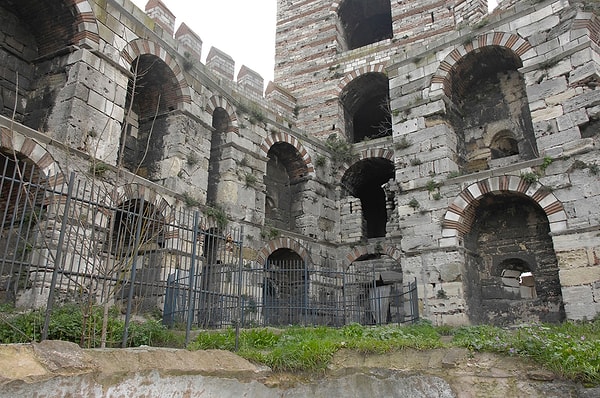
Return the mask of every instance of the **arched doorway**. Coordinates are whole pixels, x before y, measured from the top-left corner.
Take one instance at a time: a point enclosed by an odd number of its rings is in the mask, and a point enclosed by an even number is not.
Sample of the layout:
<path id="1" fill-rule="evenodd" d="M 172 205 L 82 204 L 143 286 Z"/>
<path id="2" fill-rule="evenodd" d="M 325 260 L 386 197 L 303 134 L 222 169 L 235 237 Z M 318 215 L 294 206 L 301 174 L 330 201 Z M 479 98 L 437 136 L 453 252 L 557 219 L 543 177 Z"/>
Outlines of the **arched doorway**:
<path id="1" fill-rule="evenodd" d="M 273 252 L 266 260 L 263 290 L 264 320 L 267 325 L 293 325 L 303 323 L 306 317 L 308 301 L 309 276 L 306 264 L 299 254 L 290 249 L 281 248 Z"/>
<path id="2" fill-rule="evenodd" d="M 507 325 L 525 322 L 558 322 L 564 320 L 565 315 L 563 307 L 558 265 L 554 249 L 547 215 L 535 201 L 524 195 L 506 192 L 484 195 L 472 204 L 473 218 L 472 226 L 464 238 L 464 246 L 468 250 L 467 261 L 467 274 L 464 280 L 470 320 L 475 323 L 486 323 L 498 325 Z"/>
<path id="3" fill-rule="evenodd" d="M 164 262 L 164 250 L 166 223 L 165 217 L 155 205 L 143 199 L 131 199 L 125 201 L 118 206 L 112 218 L 110 238 L 107 242 L 112 258 L 100 271 L 102 278 L 109 279 L 116 278 L 114 287 L 110 287 L 103 292 L 104 300 L 116 297 L 125 304 L 132 298 L 131 308 L 136 312 L 145 313 L 155 311 L 159 306 L 159 301 L 165 290 L 160 284 Z"/>

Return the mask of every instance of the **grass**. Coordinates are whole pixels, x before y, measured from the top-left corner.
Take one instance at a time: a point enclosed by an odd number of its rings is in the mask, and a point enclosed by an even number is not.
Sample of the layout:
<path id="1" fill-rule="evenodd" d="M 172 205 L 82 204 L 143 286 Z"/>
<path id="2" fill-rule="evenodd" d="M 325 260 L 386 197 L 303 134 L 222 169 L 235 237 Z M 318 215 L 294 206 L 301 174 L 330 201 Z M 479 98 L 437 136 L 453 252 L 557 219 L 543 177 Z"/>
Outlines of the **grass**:
<path id="1" fill-rule="evenodd" d="M 352 349 L 364 354 L 383 354 L 408 348 L 420 350 L 448 347 L 462 347 L 470 350 L 531 359 L 564 378 L 580 382 L 589 386 L 600 385 L 600 319 L 594 322 L 576 323 L 569 322 L 559 325 L 545 325 L 541 324 L 508 329 L 485 325 L 453 328 L 448 326 L 435 327 L 427 323 L 401 327 L 390 325 L 373 327 L 353 324 L 338 329 L 326 327 L 291 327 L 279 330 L 261 328 L 242 330 L 240 336 L 239 355 L 251 361 L 267 365 L 275 371 L 310 372 L 324 372 L 336 351 L 343 349 Z M 216 349 L 235 350 L 235 333 L 231 328 L 225 331 L 201 333 L 190 345 L 189 349 Z M 452 336 L 451 342 L 443 342 L 440 336 Z"/>
<path id="2" fill-rule="evenodd" d="M 530 359 L 561 377 L 582 383 L 587 386 L 600 386 L 600 319 L 592 322 L 567 322 L 558 325 L 536 324 L 507 329 L 486 325 L 459 327 L 442 326 L 436 327 L 426 322 L 405 326 L 390 325 L 378 326 L 366 326 L 351 324 L 340 328 L 291 326 L 283 329 L 263 328 L 244 329 L 240 332 L 238 354 L 246 359 L 269 366 L 275 371 L 305 372 L 309 373 L 324 372 L 337 351 L 343 349 L 354 350 L 363 354 L 383 354 L 409 348 L 420 350 L 448 347 L 462 347 L 469 350 Z M 98 347 L 100 342 L 101 307 L 94 307 L 90 313 L 85 327 L 83 310 L 77 305 L 66 305 L 55 309 L 51 318 L 49 339 L 75 342 L 85 347 Z M 41 310 L 20 313 L 7 306 L 0 306 L 0 344 L 39 341 L 45 313 Z M 150 319 L 143 322 L 130 323 L 128 346 L 150 345 L 183 348 L 184 335 L 165 328 L 158 319 Z M 192 350 L 209 349 L 235 350 L 235 330 L 231 329 L 201 332 L 187 347 Z M 108 330 L 108 346 L 120 347 L 124 322 L 117 310 L 111 312 Z"/>
<path id="3" fill-rule="evenodd" d="M 102 317 L 102 308 L 98 305 L 84 315 L 82 307 L 72 304 L 55 308 L 50 319 L 48 339 L 74 342 L 86 348 L 100 347 L 100 340 Z M 39 310 L 24 312 L 19 312 L 4 304 L 0 309 L 0 344 L 36 342 L 40 340 L 44 319 L 44 310 Z M 176 347 L 183 348 L 185 338 L 183 334 L 167 329 L 158 319 L 148 319 L 142 322 L 136 321 L 129 323 L 127 346 L 132 347 L 143 345 Z M 120 347 L 124 328 L 124 318 L 113 309 L 109 318 L 107 334 L 107 347 Z"/>
<path id="4" fill-rule="evenodd" d="M 353 349 L 365 354 L 374 353 L 380 354 L 406 348 L 423 349 L 441 347 L 439 335 L 431 325 L 422 325 L 401 327 L 391 326 L 371 327 L 352 324 L 338 329 L 327 327 L 290 327 L 282 330 L 264 329 L 250 329 L 241 331 L 238 354 L 249 360 L 267 365 L 276 371 L 320 372 L 325 370 L 336 352 L 343 348 Z M 235 346 L 235 333 L 231 328 L 223 332 L 210 332 L 202 333 L 190 344 L 189 349 L 218 349 L 233 350 Z"/>

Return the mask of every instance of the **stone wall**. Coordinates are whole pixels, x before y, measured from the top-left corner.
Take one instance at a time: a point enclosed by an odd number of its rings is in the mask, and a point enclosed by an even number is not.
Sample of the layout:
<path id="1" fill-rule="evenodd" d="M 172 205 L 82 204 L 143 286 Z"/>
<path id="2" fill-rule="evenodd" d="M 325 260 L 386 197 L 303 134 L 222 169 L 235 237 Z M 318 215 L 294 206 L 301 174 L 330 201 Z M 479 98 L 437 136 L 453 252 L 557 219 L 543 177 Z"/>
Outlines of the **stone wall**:
<path id="1" fill-rule="evenodd" d="M 275 77 L 263 94 L 263 78 L 244 66 L 234 81 L 235 61 L 222 50 L 211 48 L 203 65 L 201 38 L 184 24 L 175 32 L 175 17 L 162 1 L 150 1 L 145 13 L 127 0 L 61 0 L 61 7 L 43 6 L 29 0 L 18 4 L 0 0 L 2 87 L 2 124 L 19 134 L 2 134 L 2 151 L 17 153 L 64 176 L 70 172 L 89 173 L 91 162 L 104 164 L 112 171 L 100 179 L 104 185 L 121 189 L 135 183 L 161 195 L 172 206 L 220 206 L 233 225 L 245 227 L 245 261 L 262 263 L 279 249 L 294 251 L 313 269 L 346 269 L 365 256 L 390 255 L 407 280 L 418 280 L 422 316 L 440 323 L 498 322 L 503 323 L 537 321 L 550 310 L 553 319 L 593 319 L 600 311 L 599 215 L 598 152 L 599 23 L 594 8 L 585 2 L 557 0 L 505 2 L 491 15 L 485 16 L 486 1 L 376 1 L 373 16 L 350 0 L 335 2 L 322 0 L 278 1 Z M 508 252 L 511 259 L 523 260 L 534 274 L 537 297 L 508 297 L 497 261 Z M 363 37 L 365 43 L 350 45 L 345 34 L 349 22 L 369 25 L 372 17 L 383 18 L 386 29 Z M 353 130 L 365 109 L 383 111 L 376 135 Z M 514 216 L 524 218 L 513 230 L 504 228 Z M 552 296 L 552 309 L 537 298 Z M 511 307 L 528 308 L 505 318 Z M 535 230 L 529 236 L 508 231 Z M 55 30 L 56 20 L 67 21 Z"/>

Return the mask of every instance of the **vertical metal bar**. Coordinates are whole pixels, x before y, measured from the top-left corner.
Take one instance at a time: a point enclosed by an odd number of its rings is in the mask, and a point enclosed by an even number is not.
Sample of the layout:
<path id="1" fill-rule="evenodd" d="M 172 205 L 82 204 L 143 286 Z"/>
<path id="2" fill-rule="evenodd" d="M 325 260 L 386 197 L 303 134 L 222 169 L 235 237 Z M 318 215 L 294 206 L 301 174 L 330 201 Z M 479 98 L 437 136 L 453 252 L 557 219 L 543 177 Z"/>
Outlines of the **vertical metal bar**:
<path id="1" fill-rule="evenodd" d="M 142 224 L 143 224 L 144 208 L 145 200 L 139 200 L 140 207 L 137 213 L 137 221 L 135 239 L 133 249 L 130 253 L 133 257 L 131 269 L 130 282 L 129 290 L 124 329 L 122 339 L 122 348 L 126 348 L 127 344 L 129 324 L 130 322 L 134 288 L 136 276 L 138 249 L 140 245 Z"/>
<path id="2" fill-rule="evenodd" d="M 343 316 L 343 320 L 342 324 L 346 326 L 348 318 L 347 312 L 346 295 L 347 288 L 346 283 L 346 269 L 342 269 L 342 296 Z"/>
<path id="3" fill-rule="evenodd" d="M 62 221 L 61 229 L 57 245 L 57 250 L 54 263 L 54 267 L 51 281 L 44 322 L 44 327 L 43 325 L 41 340 L 47 340 L 50 317 L 52 311 L 56 281 L 58 276 L 59 267 L 62 260 L 62 246 L 64 241 L 65 233 L 67 226 L 68 215 L 73 189 L 75 174 L 73 171 L 70 176 L 67 192 L 67 196 Z"/>
<path id="4" fill-rule="evenodd" d="M 199 211 L 194 211 L 194 218 L 192 236 L 193 241 L 192 248 L 192 255 L 190 264 L 189 277 L 188 304 L 188 310 L 186 326 L 185 344 L 188 345 L 190 340 L 190 334 L 192 322 L 193 322 L 195 306 L 195 265 L 197 254 L 199 219 Z"/>
<path id="5" fill-rule="evenodd" d="M 307 262 L 303 260 L 304 270 L 304 295 L 303 299 L 304 321 L 305 324 L 308 323 L 309 313 L 309 307 L 308 309 L 309 303 L 308 297 L 309 287 L 309 282 L 308 275 Z M 312 323 L 314 324 L 314 319 Z"/>
<path id="6" fill-rule="evenodd" d="M 235 332 L 235 351 L 238 352 L 239 348 L 240 324 L 242 319 L 242 282 L 243 260 L 243 254 L 241 249 L 243 246 L 242 238 L 243 236 L 243 226 L 241 226 L 239 233 L 239 244 L 238 251 L 239 249 L 238 264 L 238 275 L 237 298 L 237 318 L 235 324 L 236 329 Z"/>

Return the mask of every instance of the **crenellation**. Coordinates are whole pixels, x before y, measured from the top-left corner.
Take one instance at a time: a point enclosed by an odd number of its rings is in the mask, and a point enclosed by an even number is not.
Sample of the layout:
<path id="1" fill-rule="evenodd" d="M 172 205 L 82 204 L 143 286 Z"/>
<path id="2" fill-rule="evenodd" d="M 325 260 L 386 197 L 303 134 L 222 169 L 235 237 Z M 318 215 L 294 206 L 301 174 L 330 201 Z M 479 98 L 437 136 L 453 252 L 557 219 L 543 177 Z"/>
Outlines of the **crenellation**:
<path id="1" fill-rule="evenodd" d="M 181 23 L 176 33 L 175 32 L 175 37 L 178 41 L 181 46 L 180 53 L 183 53 L 186 60 L 190 62 L 190 68 L 194 62 L 200 62 L 202 53 L 202 42 L 201 38 L 184 23 Z M 186 56 L 186 53 L 190 55 Z"/>
<path id="2" fill-rule="evenodd" d="M 168 34 L 172 36 L 174 32 L 175 22 L 175 16 L 161 0 L 149 0 L 145 7 L 145 11 L 147 15 L 151 18 Z"/>

